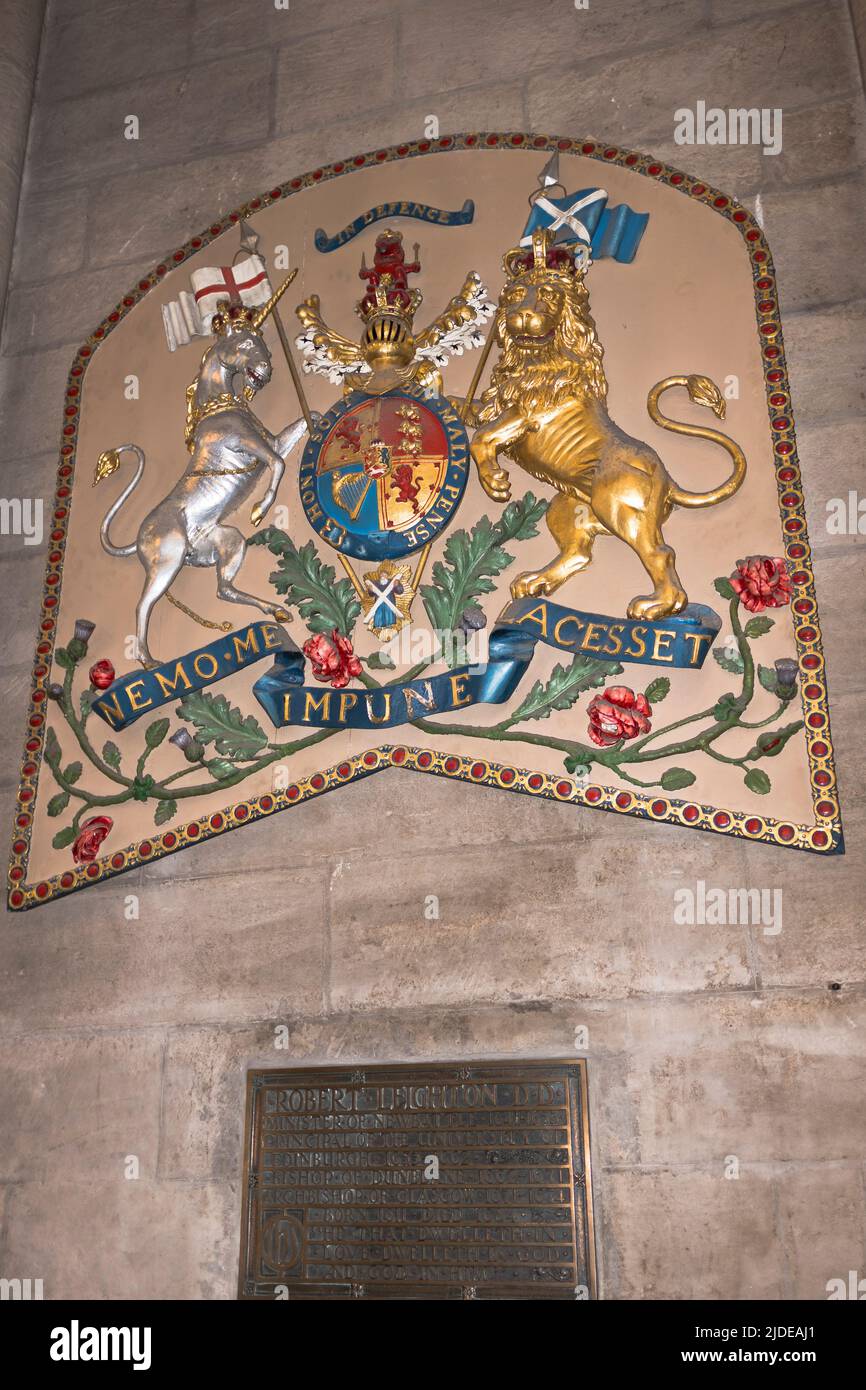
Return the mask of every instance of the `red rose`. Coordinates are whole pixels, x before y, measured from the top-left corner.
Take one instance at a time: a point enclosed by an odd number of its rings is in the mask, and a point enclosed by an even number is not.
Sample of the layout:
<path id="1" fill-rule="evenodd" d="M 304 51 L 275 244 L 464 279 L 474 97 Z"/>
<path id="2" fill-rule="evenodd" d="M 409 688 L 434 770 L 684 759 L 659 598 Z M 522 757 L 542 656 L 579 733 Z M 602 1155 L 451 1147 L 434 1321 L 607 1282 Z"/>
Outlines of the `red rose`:
<path id="1" fill-rule="evenodd" d="M 113 826 L 113 821 L 109 816 L 99 815 L 91 818 L 83 823 L 78 836 L 72 846 L 72 854 L 76 863 L 88 863 L 94 860 L 103 841 L 109 833 Z"/>
<path id="2" fill-rule="evenodd" d="M 792 587 L 784 559 L 761 556 L 753 556 L 737 561 L 737 573 L 729 579 L 741 602 L 750 612 L 759 613 L 768 607 L 782 607 L 791 601 Z"/>
<path id="3" fill-rule="evenodd" d="M 330 637 L 323 634 L 318 634 L 308 639 L 303 648 L 304 653 L 311 661 L 313 668 L 313 674 L 316 679 L 329 682 L 334 688 L 341 688 L 348 684 L 350 677 L 357 677 L 362 671 L 361 661 L 354 655 L 352 645 L 348 638 L 341 636 L 335 627 Z"/>
<path id="4" fill-rule="evenodd" d="M 101 659 L 90 668 L 89 677 L 92 686 L 100 690 L 108 689 L 113 683 L 115 679 L 115 670 L 109 659 Z"/>
<path id="5" fill-rule="evenodd" d="M 621 740 L 631 739 L 650 731 L 651 707 L 644 694 L 634 692 L 631 688 L 618 686 L 606 689 L 602 695 L 595 696 L 588 707 L 589 727 L 589 736 L 598 746 L 609 747 Z"/>

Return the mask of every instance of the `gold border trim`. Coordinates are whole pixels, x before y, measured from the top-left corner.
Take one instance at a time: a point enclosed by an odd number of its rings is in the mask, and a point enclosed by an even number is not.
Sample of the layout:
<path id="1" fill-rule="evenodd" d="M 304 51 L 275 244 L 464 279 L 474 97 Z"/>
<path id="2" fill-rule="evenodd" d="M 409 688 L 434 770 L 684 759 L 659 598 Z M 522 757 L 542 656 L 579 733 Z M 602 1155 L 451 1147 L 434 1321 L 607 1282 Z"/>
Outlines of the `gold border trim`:
<path id="1" fill-rule="evenodd" d="M 401 767 L 552 799 L 826 855 L 844 852 L 829 715 L 824 661 L 773 262 L 763 231 L 747 208 L 703 181 L 642 153 L 601 142 L 513 132 L 480 132 L 407 142 L 337 161 L 294 178 L 245 203 L 166 256 L 108 314 L 77 351 L 66 385 L 60 455 L 26 734 L 13 823 L 12 851 L 7 876 L 9 909 L 23 911 L 283 809 L 385 767 Z M 332 178 L 390 161 L 469 149 L 511 149 L 571 153 L 621 167 L 670 186 L 725 217 L 740 231 L 752 266 L 757 324 L 776 469 L 782 538 L 793 581 L 792 609 L 813 805 L 813 824 L 802 824 L 658 796 L 651 796 L 459 755 L 401 745 L 385 745 L 313 774 L 280 793 L 266 793 L 35 883 L 27 883 L 31 829 L 46 729 L 45 702 L 55 643 L 83 381 L 89 360 L 115 327 L 165 277 L 239 221 L 288 196 Z"/>

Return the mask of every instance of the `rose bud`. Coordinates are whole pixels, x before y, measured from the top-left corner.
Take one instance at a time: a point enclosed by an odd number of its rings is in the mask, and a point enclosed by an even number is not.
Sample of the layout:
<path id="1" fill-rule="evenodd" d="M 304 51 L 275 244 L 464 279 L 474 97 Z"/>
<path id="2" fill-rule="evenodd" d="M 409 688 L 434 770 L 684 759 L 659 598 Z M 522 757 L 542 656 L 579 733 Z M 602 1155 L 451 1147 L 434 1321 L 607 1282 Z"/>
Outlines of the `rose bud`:
<path id="1" fill-rule="evenodd" d="M 106 690 L 112 685 L 115 679 L 115 670 L 110 660 L 106 659 L 101 659 L 90 668 L 89 677 L 92 686 L 100 690 Z"/>

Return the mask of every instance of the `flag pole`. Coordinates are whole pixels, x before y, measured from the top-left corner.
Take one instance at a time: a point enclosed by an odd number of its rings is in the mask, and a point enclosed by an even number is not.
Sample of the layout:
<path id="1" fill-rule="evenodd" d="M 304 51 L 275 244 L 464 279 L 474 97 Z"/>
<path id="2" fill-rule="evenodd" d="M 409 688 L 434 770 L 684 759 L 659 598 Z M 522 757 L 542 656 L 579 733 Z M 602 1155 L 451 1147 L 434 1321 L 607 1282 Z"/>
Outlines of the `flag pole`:
<path id="1" fill-rule="evenodd" d="M 313 434 L 315 426 L 303 386 L 301 376 L 291 350 L 290 343 L 277 306 L 271 313 L 285 355 L 294 386 L 309 433 Z M 244 253 L 258 256 L 267 270 L 265 259 L 259 250 L 260 236 L 248 221 L 242 219 L 240 224 L 241 238 L 238 255 Z"/>

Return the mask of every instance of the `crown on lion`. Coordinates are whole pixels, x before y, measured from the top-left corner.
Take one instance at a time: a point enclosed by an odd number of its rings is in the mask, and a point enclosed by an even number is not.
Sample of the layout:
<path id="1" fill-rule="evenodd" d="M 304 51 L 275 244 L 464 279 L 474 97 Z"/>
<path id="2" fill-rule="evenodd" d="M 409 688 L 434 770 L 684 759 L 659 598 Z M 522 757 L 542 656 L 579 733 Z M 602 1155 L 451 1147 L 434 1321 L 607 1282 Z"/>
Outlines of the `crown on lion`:
<path id="1" fill-rule="evenodd" d="M 542 270 L 569 283 L 583 274 L 590 264 L 590 248 L 583 243 L 568 243 L 556 242 L 550 230 L 545 228 L 535 228 L 530 246 L 518 246 L 507 252 L 503 259 L 503 268 L 509 279 L 515 279 L 528 272 Z"/>

